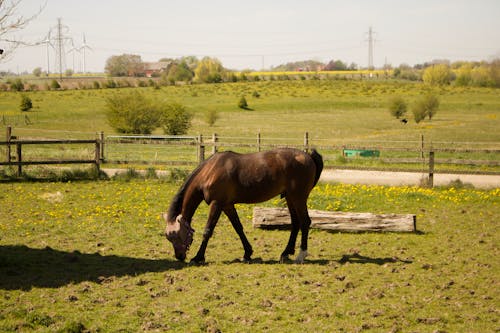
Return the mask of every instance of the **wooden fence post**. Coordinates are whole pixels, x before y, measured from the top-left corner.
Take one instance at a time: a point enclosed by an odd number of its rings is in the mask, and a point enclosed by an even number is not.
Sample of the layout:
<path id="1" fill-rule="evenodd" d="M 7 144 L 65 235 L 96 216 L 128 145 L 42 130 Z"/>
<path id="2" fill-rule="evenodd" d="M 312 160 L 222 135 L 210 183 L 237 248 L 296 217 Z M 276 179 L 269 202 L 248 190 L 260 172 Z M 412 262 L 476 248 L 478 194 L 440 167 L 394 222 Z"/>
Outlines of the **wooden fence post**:
<path id="1" fill-rule="evenodd" d="M 101 155 L 101 142 L 100 140 L 96 140 L 95 147 L 95 165 L 97 173 L 101 172 L 100 171 Z"/>
<path id="2" fill-rule="evenodd" d="M 257 137 L 257 151 L 260 152 L 261 150 L 261 134 L 262 133 L 258 132 Z"/>
<path id="3" fill-rule="evenodd" d="M 11 147 L 10 143 L 12 138 L 12 130 L 11 126 L 8 126 L 6 129 L 6 140 L 7 144 L 6 149 L 6 160 L 9 164 L 11 161 Z"/>
<path id="4" fill-rule="evenodd" d="M 305 132 L 304 137 L 304 150 L 307 151 L 309 150 L 309 137 L 308 132 Z"/>
<path id="5" fill-rule="evenodd" d="M 17 159 L 18 165 L 17 172 L 17 176 L 20 177 L 22 176 L 22 144 L 19 142 L 16 143 Z"/>
<path id="6" fill-rule="evenodd" d="M 421 154 L 421 158 L 424 159 L 424 136 L 425 135 L 421 134 L 421 148 L 420 146 Z"/>
<path id="7" fill-rule="evenodd" d="M 431 189 L 433 186 L 434 166 L 434 151 L 430 150 L 432 151 L 429 151 L 429 176 L 428 185 Z"/>
<path id="8" fill-rule="evenodd" d="M 99 134 L 100 153 L 100 158 L 101 162 L 104 162 L 105 157 L 104 150 L 105 142 L 104 133 L 102 130 Z"/>
<path id="9" fill-rule="evenodd" d="M 205 147 L 203 144 L 203 137 L 201 133 L 198 138 L 198 161 L 200 165 L 204 160 L 205 158 Z"/>
<path id="10" fill-rule="evenodd" d="M 217 147 L 216 143 L 218 142 L 218 137 L 216 133 L 213 133 L 212 137 L 213 145 L 212 150 L 212 154 L 213 154 L 217 153 Z"/>

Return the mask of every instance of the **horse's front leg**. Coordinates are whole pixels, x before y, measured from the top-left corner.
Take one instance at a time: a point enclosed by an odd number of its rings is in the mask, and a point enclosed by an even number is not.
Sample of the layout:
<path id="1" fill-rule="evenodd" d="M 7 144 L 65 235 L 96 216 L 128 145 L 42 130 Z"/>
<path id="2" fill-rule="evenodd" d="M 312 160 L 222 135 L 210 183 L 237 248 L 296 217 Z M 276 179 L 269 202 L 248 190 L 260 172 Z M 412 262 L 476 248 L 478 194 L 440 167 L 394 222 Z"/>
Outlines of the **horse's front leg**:
<path id="1" fill-rule="evenodd" d="M 195 257 L 190 261 L 196 263 L 205 263 L 205 254 L 209 239 L 212 235 L 214 230 L 222 211 L 221 207 L 214 200 L 210 205 L 209 215 L 205 229 L 203 235 L 203 239 L 199 249 Z"/>
<path id="2" fill-rule="evenodd" d="M 246 236 L 242 225 L 234 205 L 224 207 L 223 211 L 229 219 L 233 227 L 239 236 L 243 246 L 245 252 L 243 257 L 244 261 L 250 261 L 253 253 L 253 249 Z"/>

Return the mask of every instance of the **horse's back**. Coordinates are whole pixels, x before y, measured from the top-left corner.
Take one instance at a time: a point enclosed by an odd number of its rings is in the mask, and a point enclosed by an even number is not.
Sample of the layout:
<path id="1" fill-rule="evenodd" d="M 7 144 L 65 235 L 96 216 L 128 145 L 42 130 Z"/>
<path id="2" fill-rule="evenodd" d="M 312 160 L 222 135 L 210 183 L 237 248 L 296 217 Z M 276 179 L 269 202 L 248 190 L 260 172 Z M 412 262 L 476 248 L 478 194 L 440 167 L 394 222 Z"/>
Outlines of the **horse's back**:
<path id="1" fill-rule="evenodd" d="M 302 193 L 307 196 L 315 183 L 315 165 L 310 155 L 300 150 L 283 148 L 263 152 L 248 154 L 240 154 L 228 151 L 214 155 L 206 165 L 204 175 L 204 185 L 205 199 L 209 201 L 214 200 L 247 203 L 262 202 L 281 194 Z"/>

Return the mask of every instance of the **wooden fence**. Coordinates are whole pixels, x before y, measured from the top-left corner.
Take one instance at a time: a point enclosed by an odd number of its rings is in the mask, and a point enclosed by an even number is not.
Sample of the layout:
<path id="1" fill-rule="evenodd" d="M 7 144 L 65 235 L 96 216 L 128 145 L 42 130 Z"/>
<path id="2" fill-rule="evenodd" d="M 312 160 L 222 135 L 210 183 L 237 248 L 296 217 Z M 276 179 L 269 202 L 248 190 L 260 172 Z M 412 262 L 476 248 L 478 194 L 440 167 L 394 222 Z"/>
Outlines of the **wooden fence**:
<path id="1" fill-rule="evenodd" d="M 387 163 L 408 164 L 425 162 L 427 164 L 430 158 L 430 152 L 439 153 L 460 153 L 464 154 L 477 153 L 492 155 L 500 153 L 500 149 L 494 148 L 461 148 L 437 147 L 430 143 L 425 144 L 422 136 L 420 141 L 411 141 L 410 145 L 403 146 L 389 143 L 382 145 L 373 144 L 369 145 L 357 144 L 323 144 L 315 139 L 313 144 L 307 131 L 301 139 L 278 139 L 264 138 L 258 133 L 253 139 L 248 137 L 243 138 L 219 137 L 216 133 L 209 136 L 164 136 L 160 135 L 152 136 L 135 135 L 131 136 L 108 136 L 105 140 L 110 147 L 114 144 L 125 144 L 175 145 L 196 147 L 196 152 L 192 154 L 195 159 L 191 159 L 187 164 L 196 164 L 204 160 L 208 154 L 212 154 L 220 150 L 233 149 L 256 151 L 280 147 L 292 147 L 306 150 L 313 147 L 319 150 L 332 151 L 340 151 L 344 157 L 349 157 L 345 152 L 350 150 L 365 151 L 412 153 L 415 157 L 383 157 L 378 160 Z M 500 166 L 500 159 L 492 159 L 437 158 L 434 163 L 447 164 L 487 166 Z M 113 161 L 106 157 L 108 163 Z M 138 163 L 142 161 L 129 161 Z M 456 143 L 448 143 L 452 146 Z"/>
<path id="2" fill-rule="evenodd" d="M 497 168 L 500 164 L 498 144 L 494 143 L 485 145 L 481 148 L 470 148 L 471 146 L 458 143 L 440 143 L 434 147 L 431 142 L 425 142 L 423 136 L 419 140 L 403 142 L 361 142 L 350 144 L 333 144 L 316 138 L 312 140 L 307 132 L 301 137 L 293 139 L 289 138 L 263 138 L 260 133 L 253 137 L 233 138 L 221 137 L 216 134 L 208 136 L 172 136 L 160 135 L 106 136 L 100 132 L 95 140 L 63 140 L 59 139 L 33 140 L 20 139 L 12 135 L 12 130 L 8 126 L 6 141 L 0 142 L 0 146 L 6 146 L 6 161 L 0 161 L 0 166 L 16 166 L 18 175 L 22 174 L 22 167 L 28 165 L 55 164 L 94 164 L 98 170 L 103 162 L 111 164 L 184 165 L 196 165 L 215 152 L 230 149 L 242 152 L 259 151 L 279 147 L 292 147 L 306 150 L 314 146 L 323 154 L 326 167 L 341 169 L 352 169 L 398 171 L 414 171 L 428 173 L 429 184 L 432 185 L 434 173 L 448 173 L 454 170 L 442 170 L 442 165 L 470 165 L 480 169 L 464 172 L 479 174 L 500 174 Z M 57 145 L 83 144 L 92 146 L 92 157 L 88 158 L 24 158 L 23 147 L 29 145 Z M 362 151 L 383 152 L 382 157 L 366 158 L 353 158 L 347 155 L 347 151 Z M 348 163 L 338 162 L 340 157 Z M 452 157 L 457 153 L 459 158 Z"/>
<path id="3" fill-rule="evenodd" d="M 0 161 L 0 166 L 17 166 L 17 175 L 19 178 L 22 174 L 23 166 L 34 165 L 53 165 L 76 164 L 94 164 L 97 170 L 99 170 L 101 163 L 104 159 L 104 142 L 102 132 L 99 138 L 92 140 L 21 140 L 12 135 L 12 131 L 11 127 L 7 127 L 6 141 L 0 141 L 0 146 L 6 146 L 6 161 Z M 54 144 L 65 145 L 72 145 L 79 144 L 92 145 L 94 150 L 94 157 L 90 159 L 83 159 L 79 158 L 71 159 L 53 159 L 27 160 L 23 158 L 23 146 L 42 145 L 56 145 Z M 15 148 L 15 153 L 13 157 L 13 148 Z"/>

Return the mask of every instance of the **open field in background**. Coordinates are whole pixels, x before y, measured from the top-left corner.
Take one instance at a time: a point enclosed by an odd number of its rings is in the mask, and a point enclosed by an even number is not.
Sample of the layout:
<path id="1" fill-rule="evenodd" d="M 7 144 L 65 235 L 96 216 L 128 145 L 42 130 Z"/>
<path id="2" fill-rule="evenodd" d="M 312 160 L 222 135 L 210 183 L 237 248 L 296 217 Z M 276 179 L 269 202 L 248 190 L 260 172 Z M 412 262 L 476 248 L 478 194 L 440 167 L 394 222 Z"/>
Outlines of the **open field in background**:
<path id="1" fill-rule="evenodd" d="M 112 94 L 124 93 L 129 89 L 139 89 L 152 98 L 162 100 L 179 102 L 184 105 L 194 114 L 193 125 L 188 134 L 194 136 L 202 134 L 207 142 L 215 132 L 223 142 L 235 142 L 256 143 L 257 132 L 261 134 L 262 144 L 302 144 L 304 133 L 308 132 L 311 146 L 343 145 L 377 147 L 412 147 L 419 150 L 421 138 L 423 134 L 426 147 L 463 148 L 497 149 L 500 142 L 500 95 L 498 89 L 453 87 L 431 88 L 420 83 L 392 81 L 318 80 L 269 81 L 162 87 L 158 89 L 150 88 L 135 88 L 26 92 L 33 99 L 34 111 L 23 113 L 19 111 L 20 95 L 13 92 L 0 92 L 0 116 L 14 127 L 14 134 L 22 138 L 94 138 L 96 132 L 104 131 L 106 136 L 115 134 L 106 122 L 104 98 Z M 426 120 L 418 124 L 414 123 L 410 110 L 407 117 L 410 121 L 405 125 L 389 115 L 387 103 L 392 96 L 402 96 L 411 105 L 419 96 L 432 91 L 440 97 L 441 105 L 433 121 Z M 173 160 L 196 160 L 196 150 L 184 148 L 179 150 L 161 146 L 140 149 L 140 153 L 149 161 L 173 156 Z M 324 150 L 327 165 L 363 166 L 385 168 L 384 163 L 373 159 L 359 159 L 347 161 L 341 158 L 339 150 L 329 151 Z M 440 153 L 436 158 L 470 159 L 475 160 L 498 160 L 498 154 L 476 153 L 469 154 L 453 153 Z M 399 152 L 383 151 L 381 158 L 416 158 L 419 154 Z M 110 159 L 119 159 L 140 154 L 136 147 L 115 146 L 123 156 Z M 209 126 L 205 120 L 205 114 L 211 110 L 216 110 L 219 117 L 214 126 Z M 458 170 L 469 171 L 498 171 L 498 167 L 453 167 Z M 236 106 L 241 95 L 245 95 L 252 110 L 241 110 Z M 111 157 L 114 152 L 111 144 L 107 151 Z M 230 148 L 239 151 L 253 150 L 242 148 Z M 24 115 L 29 118 L 30 124 L 26 125 Z M 405 169 L 406 165 L 393 167 Z M 256 91 L 261 97 L 254 97 Z"/>
<path id="2" fill-rule="evenodd" d="M 207 249 L 207 266 L 189 266 L 174 261 L 172 248 L 161 234 L 164 227 L 159 217 L 180 185 L 157 180 L 124 182 L 114 181 L 63 183 L 0 183 L 0 331 L 49 332 L 157 331 L 250 332 L 270 331 L 303 332 L 381 332 L 492 332 L 499 329 L 499 248 L 500 194 L 498 190 L 483 191 L 467 189 L 366 186 L 320 184 L 311 193 L 309 205 L 313 209 L 385 213 L 416 213 L 418 234 L 376 233 L 348 234 L 311 230 L 309 244 L 310 256 L 304 265 L 278 264 L 277 260 L 289 236 L 289 232 L 253 229 L 251 225 L 252 205 L 241 205 L 237 208 L 254 251 L 254 264 L 244 264 L 233 262 L 244 253 L 238 238 L 225 217 L 221 220 Z M 203 203 L 194 218 L 195 240 L 189 254 L 193 256 L 199 245 L 208 211 Z M 278 198 L 265 205 L 282 205 Z"/>

